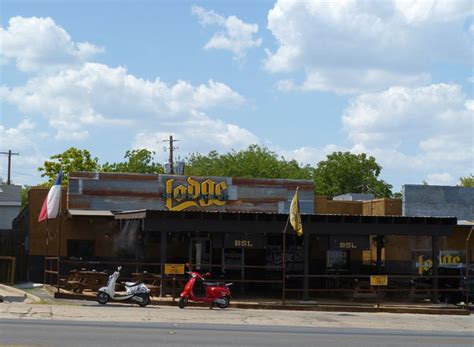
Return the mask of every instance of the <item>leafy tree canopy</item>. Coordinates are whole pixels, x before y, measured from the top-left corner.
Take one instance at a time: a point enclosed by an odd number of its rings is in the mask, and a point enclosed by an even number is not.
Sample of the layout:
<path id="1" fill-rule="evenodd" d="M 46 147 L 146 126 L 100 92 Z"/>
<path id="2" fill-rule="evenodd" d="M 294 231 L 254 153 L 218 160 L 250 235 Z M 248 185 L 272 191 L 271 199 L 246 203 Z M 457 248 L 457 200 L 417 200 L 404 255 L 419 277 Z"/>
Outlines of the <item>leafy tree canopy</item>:
<path id="1" fill-rule="evenodd" d="M 391 193 L 392 185 L 389 184 L 382 180 L 378 179 L 382 168 L 372 156 L 367 157 L 364 153 L 356 155 L 349 152 L 335 152 L 327 156 L 327 159 L 318 163 L 314 171 L 315 190 L 317 194 L 330 196 L 334 196 L 347 193 L 372 193 L 379 197 L 391 197 Z"/>
<path id="2" fill-rule="evenodd" d="M 459 184 L 457 185 L 464 187 L 474 187 L 474 175 L 472 174 L 470 174 L 470 175 L 466 177 L 461 177 L 459 180 Z"/>
<path id="3" fill-rule="evenodd" d="M 25 185 L 23 185 L 21 191 L 21 205 L 23 209 L 28 203 L 28 192 L 30 188 L 29 186 Z"/>
<path id="4" fill-rule="evenodd" d="M 127 150 L 124 157 L 128 161 L 117 163 L 109 163 L 107 162 L 101 166 L 100 170 L 106 172 L 118 172 L 141 173 L 164 173 L 162 165 L 153 161 L 153 157 L 155 152 L 144 149 Z"/>
<path id="5" fill-rule="evenodd" d="M 92 158 L 90 152 L 87 150 L 78 149 L 74 147 L 71 147 L 62 153 L 53 155 L 52 155 L 48 161 L 45 161 L 42 167 L 38 168 L 38 171 L 42 172 L 41 177 L 48 177 L 48 185 L 51 185 L 54 181 L 59 171 L 63 171 L 64 176 L 63 177 L 62 185 L 67 187 L 68 179 L 68 173 L 76 171 L 96 171 L 99 169 L 98 158 Z"/>
<path id="6" fill-rule="evenodd" d="M 264 178 L 312 179 L 312 168 L 309 166 L 301 166 L 294 160 L 289 161 L 264 147 L 257 145 L 250 145 L 247 149 L 239 151 L 232 150 L 229 154 L 219 154 L 215 151 L 211 151 L 206 156 L 198 153 L 191 154 L 187 159 L 185 171 L 186 175 L 205 176 L 218 176 L 241 177 Z"/>

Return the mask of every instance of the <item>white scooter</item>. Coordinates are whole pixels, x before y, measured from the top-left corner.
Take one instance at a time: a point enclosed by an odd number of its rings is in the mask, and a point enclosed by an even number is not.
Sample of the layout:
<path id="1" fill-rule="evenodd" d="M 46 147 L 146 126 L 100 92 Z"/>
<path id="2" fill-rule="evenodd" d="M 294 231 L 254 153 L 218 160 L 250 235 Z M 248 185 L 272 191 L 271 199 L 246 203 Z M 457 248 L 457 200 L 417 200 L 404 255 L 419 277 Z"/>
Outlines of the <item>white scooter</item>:
<path id="1" fill-rule="evenodd" d="M 138 303 L 142 308 L 149 304 L 150 300 L 150 291 L 144 283 L 125 282 L 126 293 L 116 293 L 115 290 L 116 281 L 120 275 L 121 266 L 119 266 L 117 270 L 111 275 L 110 275 L 106 286 L 100 288 L 98 292 L 96 297 L 97 301 L 101 304 L 106 304 L 109 300 L 120 301 L 124 301 L 129 299 L 134 301 Z"/>

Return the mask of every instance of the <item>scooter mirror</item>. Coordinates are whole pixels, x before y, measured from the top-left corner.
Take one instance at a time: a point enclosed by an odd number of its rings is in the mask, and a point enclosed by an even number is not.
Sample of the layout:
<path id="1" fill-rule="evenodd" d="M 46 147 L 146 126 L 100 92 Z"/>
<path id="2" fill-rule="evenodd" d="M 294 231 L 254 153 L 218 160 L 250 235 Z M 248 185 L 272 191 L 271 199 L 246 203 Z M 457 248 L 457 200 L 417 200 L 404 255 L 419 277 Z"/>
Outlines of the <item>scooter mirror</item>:
<path id="1" fill-rule="evenodd" d="M 212 276 L 213 275 L 209 272 L 205 273 L 204 277 L 207 277 L 208 278 Z"/>
<path id="2" fill-rule="evenodd" d="M 119 272 L 120 270 L 121 272 L 122 267 L 120 266 L 117 268 Z"/>

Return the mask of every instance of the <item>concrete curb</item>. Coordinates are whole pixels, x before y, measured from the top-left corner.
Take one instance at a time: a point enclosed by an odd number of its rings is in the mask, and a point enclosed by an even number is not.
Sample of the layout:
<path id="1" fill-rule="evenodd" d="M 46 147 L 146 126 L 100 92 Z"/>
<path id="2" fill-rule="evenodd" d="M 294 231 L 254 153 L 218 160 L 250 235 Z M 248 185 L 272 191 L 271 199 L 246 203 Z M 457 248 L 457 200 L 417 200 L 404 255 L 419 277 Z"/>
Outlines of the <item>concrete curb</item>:
<path id="1" fill-rule="evenodd" d="M 17 288 L 11 286 L 0 284 L 0 290 L 4 290 L 4 291 L 16 294 L 16 296 L 20 296 L 28 298 L 31 301 L 37 303 L 42 301 L 40 298 L 34 295 Z"/>
<path id="2" fill-rule="evenodd" d="M 230 308 L 249 309 L 283 310 L 300 311 L 315 311 L 338 312 L 355 312 L 378 313 L 382 312 L 387 313 L 431 314 L 434 315 L 470 315 L 470 311 L 463 309 L 424 308 L 396 307 L 385 307 L 353 306 L 331 305 L 300 305 L 290 304 L 284 305 L 278 304 L 256 303 L 248 303 L 234 302 L 229 305 Z M 96 301 L 95 296 L 65 293 L 60 293 L 54 292 L 54 298 L 70 299 Z M 151 305 L 162 306 L 178 306 L 178 302 L 151 299 Z M 210 308 L 209 304 L 189 302 L 187 306 L 194 307 L 203 307 Z"/>

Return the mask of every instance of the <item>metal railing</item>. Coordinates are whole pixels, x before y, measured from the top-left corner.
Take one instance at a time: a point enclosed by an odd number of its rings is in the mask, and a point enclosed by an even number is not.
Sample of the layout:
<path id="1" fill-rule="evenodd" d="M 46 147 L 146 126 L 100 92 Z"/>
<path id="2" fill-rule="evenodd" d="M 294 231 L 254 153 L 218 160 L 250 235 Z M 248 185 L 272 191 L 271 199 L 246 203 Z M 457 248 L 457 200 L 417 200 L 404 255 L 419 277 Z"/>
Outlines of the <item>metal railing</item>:
<path id="1" fill-rule="evenodd" d="M 408 300 L 412 302 L 418 299 L 431 299 L 431 301 L 437 302 L 439 297 L 448 299 L 449 294 L 456 293 L 460 299 L 467 297 L 467 290 L 456 285 L 463 276 L 451 275 L 401 275 L 397 274 L 391 275 L 382 275 L 387 277 L 388 281 L 387 285 L 371 285 L 370 280 L 371 276 L 379 276 L 381 275 L 360 274 L 347 275 L 335 274 L 326 274 L 324 275 L 286 275 L 285 279 L 287 286 L 283 292 L 283 296 L 282 301 L 285 302 L 288 293 L 332 294 L 337 293 L 341 294 L 340 296 L 350 299 L 362 298 L 376 300 L 378 308 L 387 296 L 392 296 L 393 300 L 399 299 Z M 307 279 L 308 285 L 306 288 L 300 284 Z M 406 295 L 397 298 L 397 294 Z M 319 280 L 316 284 L 314 280 Z M 292 285 L 292 281 L 297 283 Z M 438 285 L 434 284 L 438 281 Z"/>
<path id="2" fill-rule="evenodd" d="M 5 280 L 4 283 L 7 284 L 14 284 L 15 282 L 16 268 L 16 257 L 10 256 L 0 256 L 0 268 L 2 273 L 0 275 L 0 283 L 2 283 L 2 278 L 6 279 Z"/>
<path id="3" fill-rule="evenodd" d="M 285 304 L 288 299 L 303 296 L 303 300 L 315 295 L 319 298 L 332 297 L 354 301 L 359 299 L 376 301 L 378 308 L 383 303 L 394 302 L 398 300 L 412 302 L 421 299 L 430 299 L 435 302 L 441 297 L 447 298 L 451 295 L 456 294 L 467 299 L 467 289 L 461 289 L 455 285 L 449 287 L 447 283 L 458 283 L 463 276 L 455 275 L 422 275 L 408 274 L 404 275 L 396 274 L 382 275 L 388 277 L 387 286 L 370 286 L 370 280 L 371 274 L 354 274 L 350 275 L 337 273 L 312 275 L 296 274 L 287 274 L 283 279 L 282 266 L 252 265 L 243 265 L 201 264 L 201 271 L 218 269 L 225 275 L 221 278 L 211 277 L 213 279 L 236 283 L 239 290 L 243 293 L 245 288 L 250 288 L 249 292 L 258 288 L 268 298 L 275 294 L 281 298 L 281 303 Z M 67 273 L 73 269 L 98 270 L 114 271 L 120 264 L 123 268 L 123 280 L 135 270 L 136 273 L 146 271 L 159 275 L 160 296 L 171 295 L 173 301 L 179 296 L 179 292 L 187 281 L 186 274 L 164 274 L 165 263 L 154 262 L 116 261 L 61 260 L 57 257 L 45 257 L 45 277 L 44 282 L 52 285 L 52 279 L 55 275 L 58 291 L 64 286 L 60 279 L 67 278 Z M 193 269 L 198 265 L 190 264 Z"/>
<path id="4" fill-rule="evenodd" d="M 60 280 L 59 276 L 60 262 L 60 258 L 58 257 L 45 257 L 44 260 L 44 284 L 47 284 L 49 278 L 49 285 L 52 286 L 53 284 L 52 280 L 53 276 L 56 276 L 56 284 L 58 292 L 59 292 L 59 287 Z M 53 266 L 54 263 L 56 263 L 56 267 Z"/>

